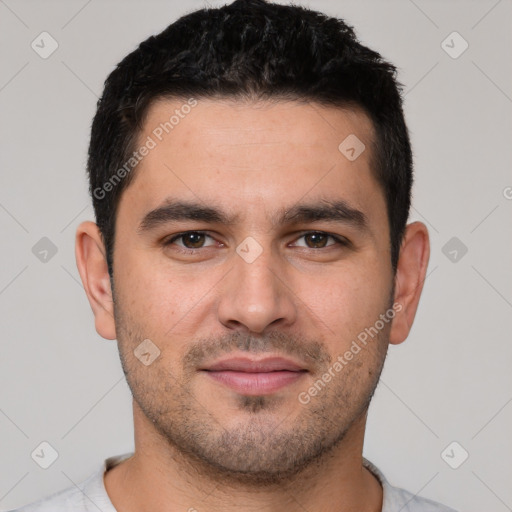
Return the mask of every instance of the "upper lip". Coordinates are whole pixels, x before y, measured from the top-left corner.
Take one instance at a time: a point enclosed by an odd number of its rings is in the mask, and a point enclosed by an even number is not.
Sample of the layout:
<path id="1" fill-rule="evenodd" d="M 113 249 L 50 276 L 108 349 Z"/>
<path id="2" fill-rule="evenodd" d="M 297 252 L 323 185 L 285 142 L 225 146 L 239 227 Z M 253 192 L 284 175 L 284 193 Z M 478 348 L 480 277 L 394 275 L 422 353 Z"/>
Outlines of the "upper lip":
<path id="1" fill-rule="evenodd" d="M 235 371 L 251 373 L 261 373 L 277 371 L 305 371 L 306 369 L 295 362 L 293 360 L 281 357 L 268 357 L 260 359 L 253 359 L 245 357 L 229 357 L 218 361 L 202 369 L 209 371 Z"/>

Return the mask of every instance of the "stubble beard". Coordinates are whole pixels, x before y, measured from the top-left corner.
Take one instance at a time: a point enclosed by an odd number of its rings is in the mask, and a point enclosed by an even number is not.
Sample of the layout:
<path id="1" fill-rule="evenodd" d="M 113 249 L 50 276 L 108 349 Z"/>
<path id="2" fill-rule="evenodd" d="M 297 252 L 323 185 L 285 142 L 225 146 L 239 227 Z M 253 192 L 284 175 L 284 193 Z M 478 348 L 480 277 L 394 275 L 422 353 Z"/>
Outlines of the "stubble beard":
<path id="1" fill-rule="evenodd" d="M 207 397 L 198 397 L 193 393 L 194 375 L 193 366 L 203 357 L 226 352 L 236 348 L 253 353 L 274 350 L 316 360 L 315 380 L 328 370 L 332 358 L 318 341 L 300 339 L 277 332 L 263 338 L 256 338 L 236 332 L 218 339 L 203 340 L 195 344 L 183 359 L 180 372 L 172 372 L 163 365 L 163 349 L 160 358 L 147 367 L 134 357 L 133 350 L 145 337 L 141 328 L 132 320 L 128 323 L 117 301 L 115 309 L 115 317 L 122 367 L 137 406 L 153 426 L 176 460 L 195 473 L 200 472 L 211 480 L 257 487 L 279 485 L 292 481 L 309 468 L 316 466 L 339 447 L 353 426 L 360 423 L 366 414 L 381 374 L 388 346 L 389 328 L 383 329 L 376 338 L 306 405 L 300 405 L 297 413 L 284 416 L 279 413 L 283 400 L 277 395 L 251 396 L 238 396 L 235 407 L 240 413 L 241 419 L 227 427 L 211 413 Z"/>

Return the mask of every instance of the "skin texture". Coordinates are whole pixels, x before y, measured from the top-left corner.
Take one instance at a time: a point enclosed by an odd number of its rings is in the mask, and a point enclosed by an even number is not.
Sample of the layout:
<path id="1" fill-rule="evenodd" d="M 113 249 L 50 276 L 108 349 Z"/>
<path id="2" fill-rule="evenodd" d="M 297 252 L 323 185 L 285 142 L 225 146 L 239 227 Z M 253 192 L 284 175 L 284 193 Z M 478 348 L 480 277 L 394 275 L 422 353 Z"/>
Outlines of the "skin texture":
<path id="1" fill-rule="evenodd" d="M 76 242 L 77 264 L 94 314 L 97 332 L 106 339 L 117 339 L 122 365 L 134 398 L 135 456 L 105 474 L 105 488 L 119 511 L 239 510 L 381 511 L 383 489 L 361 463 L 367 408 L 381 372 L 389 343 L 398 344 L 406 339 L 417 309 L 429 257 L 427 228 L 419 221 L 408 225 L 395 277 L 392 272 L 385 198 L 370 169 L 373 127 L 364 113 L 295 102 L 246 102 L 222 100 L 201 100 L 138 164 L 135 179 L 123 193 L 117 214 L 114 256 L 114 292 L 108 275 L 103 243 L 96 225 L 89 221 L 78 226 Z M 272 393 L 261 395 L 239 393 L 212 378 L 202 369 L 225 355 L 289 357 L 305 370 L 296 381 Z M 237 218 L 228 224 L 189 220 L 161 223 L 150 231 L 138 231 L 143 216 L 172 197 L 211 206 Z M 281 225 L 272 221 L 297 204 L 344 200 L 367 217 L 367 231 L 356 225 L 323 220 Z M 394 320 L 385 324 L 340 371 L 332 371 L 335 360 L 347 352 L 360 333 L 374 325 L 395 304 Z M 139 138 L 141 144 L 185 102 L 162 99 L 152 105 Z M 367 147 L 355 161 L 349 161 L 337 148 L 349 134 L 354 133 Z M 144 339 L 150 339 L 161 353 L 150 365 L 143 364 L 133 353 Z M 331 378 L 306 405 L 297 398 L 330 371 Z M 176 240 L 165 245 L 175 234 L 199 230 L 209 236 Z M 311 238 L 311 231 L 321 231 L 348 241 L 344 245 L 329 237 Z M 250 263 L 236 249 L 246 247 L 253 256 L 258 246 L 261 253 Z M 258 245 L 244 246 L 250 236 Z"/>

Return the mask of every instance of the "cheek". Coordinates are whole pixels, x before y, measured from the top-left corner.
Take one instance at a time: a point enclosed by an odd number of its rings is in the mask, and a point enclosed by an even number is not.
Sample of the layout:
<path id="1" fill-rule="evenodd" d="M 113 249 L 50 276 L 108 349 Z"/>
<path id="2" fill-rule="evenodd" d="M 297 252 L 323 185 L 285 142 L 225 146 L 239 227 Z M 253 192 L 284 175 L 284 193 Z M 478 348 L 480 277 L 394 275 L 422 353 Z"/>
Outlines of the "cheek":
<path id="1" fill-rule="evenodd" d="M 155 258 L 145 260 L 136 258 L 137 251 L 132 251 L 130 258 L 126 257 L 118 267 L 123 271 L 118 274 L 119 287 L 116 285 L 130 321 L 143 326 L 149 338 L 157 340 L 162 344 L 167 344 L 172 339 L 175 346 L 178 336 L 188 335 L 193 336 L 197 331 L 200 316 L 209 299 L 208 293 L 219 279 L 214 279 L 213 273 L 192 274 L 190 268 L 185 268 L 178 271 L 165 264 L 165 260 L 155 262 Z"/>
<path id="2" fill-rule="evenodd" d="M 381 268 L 365 267 L 365 273 L 355 266 L 331 273 L 326 279 L 316 280 L 316 285 L 311 287 L 311 282 L 304 286 L 300 297 L 307 306 L 306 313 L 312 316 L 312 320 L 325 335 L 327 339 L 337 338 L 339 343 L 348 343 L 366 328 L 374 325 L 380 314 L 385 312 L 388 307 L 390 284 L 387 278 L 388 274 Z"/>

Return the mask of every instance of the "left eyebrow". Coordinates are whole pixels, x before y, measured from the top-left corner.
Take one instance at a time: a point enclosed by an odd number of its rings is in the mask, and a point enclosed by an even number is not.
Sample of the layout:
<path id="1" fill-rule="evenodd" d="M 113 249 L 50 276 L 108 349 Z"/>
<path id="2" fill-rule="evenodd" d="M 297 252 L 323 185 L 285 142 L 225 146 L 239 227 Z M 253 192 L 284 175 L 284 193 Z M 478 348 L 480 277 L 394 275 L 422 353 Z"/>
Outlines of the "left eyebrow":
<path id="1" fill-rule="evenodd" d="M 352 226 L 363 232 L 370 232 L 368 218 L 363 212 L 351 206 L 344 200 L 327 200 L 323 199 L 318 202 L 304 203 L 295 205 L 289 209 L 282 209 L 270 219 L 273 225 L 287 225 L 322 221 L 334 222 Z M 240 219 L 239 215 L 230 215 L 215 207 L 189 201 L 168 198 L 163 205 L 152 210 L 145 215 L 137 229 L 139 233 L 149 231 L 160 225 L 175 221 L 196 221 L 213 224 L 233 225 Z"/>
<path id="2" fill-rule="evenodd" d="M 299 204 L 284 212 L 280 219 L 280 224 L 302 223 L 306 223 L 324 220 L 325 221 L 335 222 L 354 226 L 361 231 L 369 231 L 369 224 L 367 216 L 361 211 L 351 206 L 344 200 L 338 200 L 330 201 L 322 199 L 320 203 L 304 204 Z"/>

